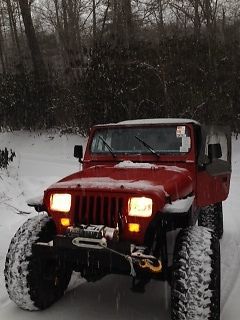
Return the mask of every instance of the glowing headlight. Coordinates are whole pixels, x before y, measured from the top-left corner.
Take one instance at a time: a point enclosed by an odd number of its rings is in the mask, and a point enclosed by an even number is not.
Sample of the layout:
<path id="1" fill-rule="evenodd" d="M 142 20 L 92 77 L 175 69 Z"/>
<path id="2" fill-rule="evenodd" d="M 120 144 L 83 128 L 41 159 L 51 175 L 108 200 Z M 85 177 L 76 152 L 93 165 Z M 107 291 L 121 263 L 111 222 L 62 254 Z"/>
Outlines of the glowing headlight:
<path id="1" fill-rule="evenodd" d="M 54 211 L 66 212 L 66 213 L 70 211 L 71 205 L 71 195 L 69 194 L 52 194 L 50 198 L 50 209 Z"/>
<path id="2" fill-rule="evenodd" d="M 144 197 L 132 197 L 134 198 L 130 198 L 128 202 L 128 215 L 131 216 L 146 217 L 150 217 L 152 214 L 152 199 Z"/>

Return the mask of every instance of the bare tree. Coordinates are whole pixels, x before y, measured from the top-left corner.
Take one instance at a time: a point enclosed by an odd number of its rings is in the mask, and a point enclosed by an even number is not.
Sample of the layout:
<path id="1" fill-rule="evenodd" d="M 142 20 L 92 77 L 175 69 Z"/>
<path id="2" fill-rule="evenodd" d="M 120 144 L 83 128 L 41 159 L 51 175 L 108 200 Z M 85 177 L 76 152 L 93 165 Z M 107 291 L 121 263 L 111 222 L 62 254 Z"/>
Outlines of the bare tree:
<path id="1" fill-rule="evenodd" d="M 114 33 L 115 44 L 118 45 L 128 48 L 130 44 L 130 39 L 132 38 L 133 34 L 132 8 L 131 4 L 131 0 L 112 0 L 111 3 L 112 17 L 113 35 Z"/>
<path id="2" fill-rule="evenodd" d="M 110 7 L 110 1 L 112 0 L 107 0 L 106 5 L 106 7 L 104 11 L 101 27 L 100 28 L 99 43 L 103 42 L 102 41 L 103 36 L 106 24 L 109 11 Z"/>
<path id="3" fill-rule="evenodd" d="M 214 52 L 216 45 L 216 32 L 217 34 L 216 25 L 216 21 L 218 6 L 218 0 L 200 0 L 200 5 L 203 13 L 203 17 L 206 27 L 207 37 L 208 41 L 209 55 L 209 60 L 210 66 L 214 67 L 215 65 Z"/>
<path id="4" fill-rule="evenodd" d="M 18 34 L 16 21 L 16 17 L 14 13 L 14 10 L 12 5 L 11 0 L 6 0 L 6 3 L 9 20 L 11 34 L 13 43 L 16 48 L 18 59 L 18 66 L 21 73 L 24 73 L 24 63 L 23 59 L 22 52 L 21 48 Z"/>
<path id="5" fill-rule="evenodd" d="M 3 38 L 1 28 L 0 30 L 0 59 L 2 67 L 2 72 L 5 73 L 6 71 L 5 60 L 4 49 Z"/>
<path id="6" fill-rule="evenodd" d="M 25 29 L 25 33 L 26 35 L 27 41 L 31 54 L 32 61 L 35 75 L 37 81 L 47 80 L 47 74 L 44 63 L 36 35 L 32 19 L 31 12 L 31 4 L 32 3 L 27 0 L 18 0 Z"/>
<path id="7" fill-rule="evenodd" d="M 201 21 L 200 14 L 200 0 L 189 0 L 191 1 L 194 8 L 194 35 L 196 40 L 199 40 L 200 38 Z"/>
<path id="8" fill-rule="evenodd" d="M 92 0 L 92 12 L 93 24 L 92 22 L 93 28 L 93 46 L 95 47 L 97 39 L 97 26 L 96 11 L 96 1 L 94 0 Z"/>
<path id="9" fill-rule="evenodd" d="M 165 13 L 169 5 L 169 0 L 152 0 L 148 2 L 147 2 L 145 6 L 145 18 L 147 18 L 150 22 L 154 21 L 156 23 L 159 39 L 164 38 L 165 34 L 165 30 L 164 29 L 165 23 L 164 19 Z"/>
<path id="10" fill-rule="evenodd" d="M 2 33 L 2 28 L 4 24 L 2 11 L 3 11 L 2 5 L 1 3 L 0 10 L 0 14 L 1 12 L 0 17 L 0 59 L 2 67 L 2 72 L 5 73 L 6 71 L 5 55 L 4 40 L 3 31 Z"/>

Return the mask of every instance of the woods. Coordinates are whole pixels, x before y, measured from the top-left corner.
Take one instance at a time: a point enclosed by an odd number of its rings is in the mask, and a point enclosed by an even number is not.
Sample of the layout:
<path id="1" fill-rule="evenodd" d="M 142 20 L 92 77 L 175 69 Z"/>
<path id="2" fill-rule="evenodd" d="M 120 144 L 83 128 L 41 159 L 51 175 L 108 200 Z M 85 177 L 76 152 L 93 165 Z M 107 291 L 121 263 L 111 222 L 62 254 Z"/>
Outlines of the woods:
<path id="1" fill-rule="evenodd" d="M 79 128 L 80 132 L 86 133 L 90 125 L 97 123 L 111 122 L 125 119 L 153 117 L 189 117 L 205 122 L 211 122 L 231 125 L 233 130 L 240 130 L 240 4 L 236 1 L 202 0 L 41 0 L 0 0 L 0 126 L 10 129 L 59 127 L 69 129 Z"/>

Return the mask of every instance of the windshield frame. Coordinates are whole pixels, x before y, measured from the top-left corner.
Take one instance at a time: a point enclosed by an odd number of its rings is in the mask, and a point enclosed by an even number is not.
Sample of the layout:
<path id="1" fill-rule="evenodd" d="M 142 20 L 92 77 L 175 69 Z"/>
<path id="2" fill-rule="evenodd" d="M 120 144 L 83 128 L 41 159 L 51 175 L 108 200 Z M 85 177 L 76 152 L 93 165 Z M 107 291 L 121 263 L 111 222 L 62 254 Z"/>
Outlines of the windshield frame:
<path id="1" fill-rule="evenodd" d="M 100 125 L 93 127 L 90 136 L 88 143 L 87 150 L 88 155 L 86 155 L 86 160 L 90 160 L 90 158 L 93 160 L 114 160 L 110 152 L 96 152 L 92 151 L 92 146 L 93 140 L 97 131 L 107 129 L 118 129 L 137 128 L 141 129 L 142 128 L 160 128 L 173 127 L 184 126 L 187 128 L 189 136 L 191 143 L 188 152 L 175 152 L 177 153 L 171 152 L 168 153 L 164 152 L 157 152 L 162 159 L 168 160 L 169 159 L 171 162 L 174 157 L 175 161 L 184 161 L 184 159 L 191 157 L 192 152 L 194 148 L 193 147 L 195 142 L 193 138 L 194 136 L 192 131 L 194 126 L 190 123 L 180 123 L 178 124 L 174 123 L 164 124 L 153 124 L 119 125 Z M 141 153 L 137 152 L 136 153 L 132 152 L 120 152 L 113 150 L 116 156 L 116 160 L 124 160 L 128 159 L 134 161 L 143 161 L 143 157 L 145 161 L 156 162 L 157 158 L 156 155 L 152 154 L 146 147 L 146 151 Z"/>

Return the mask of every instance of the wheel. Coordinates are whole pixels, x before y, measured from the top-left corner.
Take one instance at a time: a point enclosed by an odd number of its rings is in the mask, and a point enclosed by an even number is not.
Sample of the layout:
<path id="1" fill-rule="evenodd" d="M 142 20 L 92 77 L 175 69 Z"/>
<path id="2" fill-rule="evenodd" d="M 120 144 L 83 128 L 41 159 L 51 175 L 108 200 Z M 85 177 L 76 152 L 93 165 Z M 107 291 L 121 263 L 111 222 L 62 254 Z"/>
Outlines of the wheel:
<path id="1" fill-rule="evenodd" d="M 47 308 L 61 297 L 66 289 L 71 278 L 72 270 L 66 263 L 55 256 L 40 259 L 32 249 L 32 245 L 36 242 L 48 242 L 52 240 L 56 232 L 54 223 L 47 215 L 40 215 L 26 221 L 19 229 L 12 239 L 6 258 L 4 274 L 6 287 L 10 298 L 20 307 L 27 310 L 38 310 Z"/>
<path id="2" fill-rule="evenodd" d="M 223 215 L 222 204 L 221 202 L 219 203 L 213 204 L 206 207 L 202 208 L 199 215 L 198 224 L 199 226 L 203 226 L 212 229 L 215 233 L 218 238 L 221 239 L 223 235 Z"/>
<path id="3" fill-rule="evenodd" d="M 171 296 L 171 320 L 203 320 L 207 319 L 212 320 L 220 320 L 220 251 L 219 240 L 212 231 L 204 227 L 193 226 L 180 231 L 176 241 L 173 262 Z"/>

